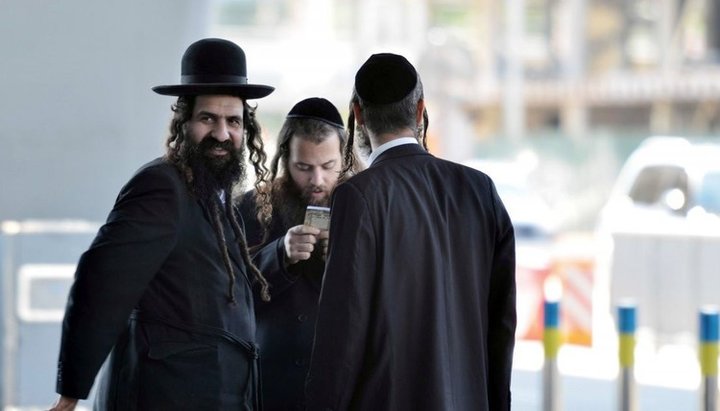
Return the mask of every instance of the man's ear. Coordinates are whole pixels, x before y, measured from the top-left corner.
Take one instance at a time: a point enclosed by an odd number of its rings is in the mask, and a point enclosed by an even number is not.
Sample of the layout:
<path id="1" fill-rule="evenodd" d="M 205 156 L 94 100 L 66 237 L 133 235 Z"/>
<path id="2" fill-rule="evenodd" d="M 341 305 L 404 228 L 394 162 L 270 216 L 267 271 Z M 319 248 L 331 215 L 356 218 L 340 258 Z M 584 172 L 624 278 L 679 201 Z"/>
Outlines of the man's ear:
<path id="1" fill-rule="evenodd" d="M 364 120 L 362 117 L 362 112 L 358 103 L 357 102 L 353 102 L 352 104 L 352 108 L 356 124 L 361 126 L 364 125 Z"/>
<path id="2" fill-rule="evenodd" d="M 424 105 L 424 99 L 419 99 L 417 103 L 416 122 L 418 125 L 422 124 L 423 120 L 423 115 L 425 106 Z"/>

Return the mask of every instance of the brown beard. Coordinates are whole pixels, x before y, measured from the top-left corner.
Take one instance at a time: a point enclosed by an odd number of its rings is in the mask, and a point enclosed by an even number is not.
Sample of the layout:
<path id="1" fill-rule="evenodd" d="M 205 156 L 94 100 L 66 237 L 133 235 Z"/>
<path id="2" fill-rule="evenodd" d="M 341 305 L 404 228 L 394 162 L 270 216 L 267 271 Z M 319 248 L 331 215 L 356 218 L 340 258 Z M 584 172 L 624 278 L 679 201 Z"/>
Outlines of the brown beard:
<path id="1" fill-rule="evenodd" d="M 289 228 L 303 223 L 306 209 L 309 204 L 306 198 L 303 198 L 303 194 L 289 176 L 286 174 L 275 179 L 272 184 L 271 199 L 272 204 L 275 215 L 274 219 L 278 219 L 277 223 Z"/>
<path id="2" fill-rule="evenodd" d="M 329 198 L 319 204 L 313 204 L 309 201 L 310 195 L 309 190 L 304 192 L 300 190 L 288 174 L 285 174 L 273 180 L 271 194 L 271 200 L 273 208 L 273 219 L 271 223 L 274 226 L 278 224 L 286 230 L 297 225 L 303 224 L 305 217 L 306 210 L 308 205 L 329 206 Z M 316 246 L 312 253 L 311 260 L 316 259 L 322 260 L 322 252 L 321 247 Z"/>
<path id="3" fill-rule="evenodd" d="M 205 202 L 216 199 L 219 192 L 224 191 L 230 194 L 235 185 L 244 181 L 246 177 L 246 168 L 244 160 L 245 145 L 236 150 L 229 139 L 222 143 L 210 137 L 206 137 L 199 143 L 187 140 L 180 154 L 180 162 L 188 167 L 192 172 L 192 178 L 190 185 L 194 193 L 200 200 Z M 226 159 L 219 159 L 208 156 L 207 152 L 216 147 L 221 147 L 227 151 L 228 155 Z"/>

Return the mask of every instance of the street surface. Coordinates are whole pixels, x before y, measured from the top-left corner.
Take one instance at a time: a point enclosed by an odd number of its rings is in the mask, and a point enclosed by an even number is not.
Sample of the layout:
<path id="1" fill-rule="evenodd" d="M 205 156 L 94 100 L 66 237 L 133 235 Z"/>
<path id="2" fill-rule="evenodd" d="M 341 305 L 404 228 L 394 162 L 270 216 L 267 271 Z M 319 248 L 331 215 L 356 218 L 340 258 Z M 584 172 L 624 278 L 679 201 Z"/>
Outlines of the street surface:
<path id="1" fill-rule="evenodd" d="M 701 378 L 695 348 L 690 344 L 668 344 L 656 348 L 639 340 L 635 354 L 635 370 L 638 411 L 699 411 L 700 387 Z M 558 367 L 561 378 L 561 402 L 565 411 L 618 411 L 618 359 L 612 347 L 594 348 L 566 345 L 561 348 L 558 359 Z M 518 341 L 516 345 L 512 385 L 512 410 L 517 411 L 541 411 L 543 395 L 542 383 L 543 349 L 541 341 Z"/>

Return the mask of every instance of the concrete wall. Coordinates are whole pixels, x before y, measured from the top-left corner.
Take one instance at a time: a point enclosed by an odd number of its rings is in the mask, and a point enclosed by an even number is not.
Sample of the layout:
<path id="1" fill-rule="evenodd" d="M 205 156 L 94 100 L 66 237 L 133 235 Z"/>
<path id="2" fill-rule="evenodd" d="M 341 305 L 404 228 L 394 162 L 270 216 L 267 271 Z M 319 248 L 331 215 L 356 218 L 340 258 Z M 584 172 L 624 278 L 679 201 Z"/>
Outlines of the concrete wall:
<path id="1" fill-rule="evenodd" d="M 210 29 L 212 2 L 192 0 L 126 0 L 119 2 L 84 0 L 0 0 L 0 167 L 0 220 L 77 218 L 93 220 L 104 220 L 121 186 L 141 164 L 162 154 L 173 98 L 155 94 L 150 88 L 155 85 L 178 83 L 180 75 L 180 58 L 188 44 L 207 35 Z"/>

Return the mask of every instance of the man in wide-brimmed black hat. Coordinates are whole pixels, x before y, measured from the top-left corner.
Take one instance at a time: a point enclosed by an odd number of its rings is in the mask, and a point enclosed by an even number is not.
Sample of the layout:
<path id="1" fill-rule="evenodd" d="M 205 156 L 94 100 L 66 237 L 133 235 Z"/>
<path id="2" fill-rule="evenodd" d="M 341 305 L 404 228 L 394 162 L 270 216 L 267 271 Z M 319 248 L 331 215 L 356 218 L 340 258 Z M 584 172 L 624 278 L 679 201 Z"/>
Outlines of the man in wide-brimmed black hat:
<path id="1" fill-rule="evenodd" d="M 267 281 L 251 262 L 240 218 L 232 202 L 233 189 L 245 180 L 245 158 L 248 154 L 260 186 L 264 183 L 265 154 L 254 110 L 246 101 L 267 96 L 274 88 L 248 82 L 244 51 L 234 43 L 220 39 L 204 39 L 191 44 L 182 57 L 181 84 L 153 87 L 158 94 L 177 96 L 165 155 L 142 166 L 122 189 L 107 220 L 90 247 L 80 259 L 66 309 L 57 374 L 57 392 L 61 395 L 54 410 L 73 410 L 78 399 L 87 398 L 100 367 L 107 358 L 96 394 L 97 410 L 253 410 L 260 409 L 258 364 L 252 284 L 257 282 L 262 298 L 269 300 Z"/>
<path id="2" fill-rule="evenodd" d="M 328 257 L 318 309 L 315 338 L 307 385 L 307 410 L 445 410 L 502 411 L 510 409 L 510 381 L 515 325 L 514 233 L 512 223 L 488 175 L 429 154 L 424 144 L 428 122 L 421 80 L 414 67 L 402 56 L 385 53 L 372 55 L 356 73 L 349 123 L 348 151 L 353 147 L 355 122 L 361 138 L 370 145 L 369 167 L 336 187 L 332 199 Z"/>
<path id="3" fill-rule="evenodd" d="M 298 102 L 290 110 L 278 135 L 275 155 L 271 162 L 267 186 L 247 192 L 242 199 L 240 210 L 246 225 L 247 239 L 253 253 L 253 261 L 266 277 L 273 293 L 272 301 L 266 302 L 257 297 L 255 306 L 258 325 L 258 342 L 261 347 L 263 405 L 266 411 L 278 411 L 304 409 L 304 387 L 312 344 L 317 305 L 325 263 L 324 249 L 328 238 L 328 231 L 322 224 L 304 225 L 307 206 L 328 207 L 331 193 L 338 182 L 343 165 L 343 153 L 347 140 L 342 118 L 336 107 L 325 98 L 311 97 Z"/>

